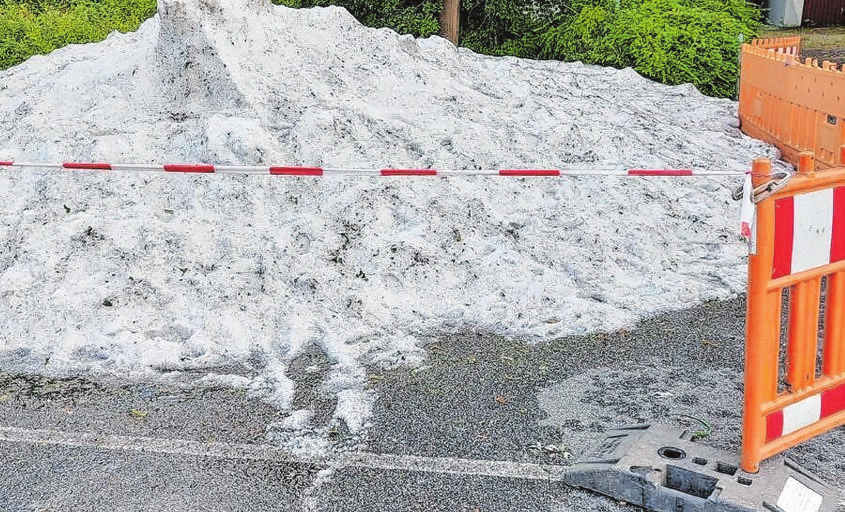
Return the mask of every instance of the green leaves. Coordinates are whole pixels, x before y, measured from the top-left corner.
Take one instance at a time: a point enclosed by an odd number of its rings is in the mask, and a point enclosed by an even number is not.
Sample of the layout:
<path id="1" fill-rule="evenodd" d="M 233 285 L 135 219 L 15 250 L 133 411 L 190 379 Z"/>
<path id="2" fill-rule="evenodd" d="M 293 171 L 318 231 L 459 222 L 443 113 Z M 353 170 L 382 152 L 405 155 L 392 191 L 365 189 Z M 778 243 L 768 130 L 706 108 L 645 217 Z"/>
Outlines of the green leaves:
<path id="1" fill-rule="evenodd" d="M 715 96 L 731 97 L 735 95 L 739 66 L 740 34 L 746 39 L 754 38 L 757 28 L 756 22 L 744 22 L 734 17 L 729 9 L 731 1 L 711 10 L 707 10 L 707 1 L 701 6 L 689 6 L 688 0 L 647 0 L 637 7 L 620 12 L 619 19 L 609 36 L 613 45 L 626 49 L 625 64 L 630 65 L 646 76 L 671 85 L 686 83 L 694 83 L 702 93 Z"/>
<path id="2" fill-rule="evenodd" d="M 614 13 L 606 7 L 598 6 L 586 6 L 578 14 L 567 21 L 549 30 L 542 35 L 542 46 L 540 54 L 542 58 L 585 62 L 590 64 L 617 65 L 622 62 L 610 42 L 608 36 L 614 17 Z"/>
<path id="3" fill-rule="evenodd" d="M 704 94 L 723 97 L 735 97 L 739 67 L 738 61 L 740 33 L 746 40 L 754 37 L 759 27 L 760 10 L 742 0 L 627 0 L 622 2 L 619 9 L 606 6 L 583 6 L 578 15 L 543 34 L 541 57 L 623 67 L 632 67 L 645 76 L 670 85 L 692 83 Z"/>
<path id="4" fill-rule="evenodd" d="M 45 54 L 66 45 L 102 40 L 112 31 L 126 32 L 136 30 L 141 22 L 155 14 L 156 4 L 155 0 L 29 0 L 20 2 L 0 0 L 0 70 L 21 63 L 32 55 Z"/>
<path id="5" fill-rule="evenodd" d="M 299 8 L 333 5 L 344 7 L 362 23 L 368 26 L 378 28 L 387 27 L 403 34 L 411 34 L 417 37 L 426 37 L 440 33 L 440 23 L 439 18 L 442 7 L 442 0 L 424 0 L 420 2 L 413 2 L 401 0 L 378 0 L 374 1 L 360 0 L 272 0 L 277 4 Z"/>

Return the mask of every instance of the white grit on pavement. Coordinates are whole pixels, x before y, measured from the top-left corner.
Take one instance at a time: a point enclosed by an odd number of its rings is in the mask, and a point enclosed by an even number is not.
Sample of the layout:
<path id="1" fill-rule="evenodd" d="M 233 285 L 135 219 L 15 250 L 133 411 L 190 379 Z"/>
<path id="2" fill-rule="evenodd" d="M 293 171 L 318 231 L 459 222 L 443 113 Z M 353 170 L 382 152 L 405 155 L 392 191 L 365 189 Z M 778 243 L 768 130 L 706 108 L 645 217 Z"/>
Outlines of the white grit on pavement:
<path id="1" fill-rule="evenodd" d="M 739 208 L 729 197 L 737 179 L 669 178 L 303 178 L 38 171 L 0 168 L 0 370 L 177 380 L 188 371 L 207 375 L 203 383 L 242 387 L 285 408 L 297 391 L 287 372 L 288 364 L 310 346 L 325 352 L 333 367 L 321 387 L 340 398 L 334 415 L 354 433 L 366 429 L 372 398 L 365 386 L 367 365 L 419 365 L 430 335 L 480 330 L 536 340 L 629 326 L 646 316 L 736 294 L 745 285 L 744 248 L 736 233 Z M 753 158 L 776 155 L 774 149 L 739 133 L 735 102 L 702 96 L 691 86 L 668 87 L 648 81 L 633 71 L 565 63 L 487 57 L 457 49 L 439 37 L 422 40 L 364 27 L 341 8 L 292 10 L 261 0 L 159 0 L 158 15 L 132 34 L 114 34 L 102 43 L 66 47 L 0 73 L 0 160 L 33 161 L 208 162 L 218 164 L 322 165 L 331 167 L 540 168 L 600 165 L 745 171 Z M 307 430 L 310 413 L 303 408 L 280 429 Z"/>

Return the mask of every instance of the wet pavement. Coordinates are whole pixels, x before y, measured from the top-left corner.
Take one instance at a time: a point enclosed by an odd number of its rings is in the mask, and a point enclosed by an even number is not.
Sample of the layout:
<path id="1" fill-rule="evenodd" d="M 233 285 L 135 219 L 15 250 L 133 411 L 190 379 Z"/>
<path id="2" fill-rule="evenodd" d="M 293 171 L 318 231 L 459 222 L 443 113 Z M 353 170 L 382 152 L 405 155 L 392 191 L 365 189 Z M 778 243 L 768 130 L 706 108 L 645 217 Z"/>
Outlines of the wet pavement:
<path id="1" fill-rule="evenodd" d="M 338 431 L 328 440 L 334 454 L 326 457 L 301 453 L 290 455 L 267 441 L 274 425 L 288 414 L 239 390 L 172 388 L 156 384 L 0 375 L 0 468 L 7 477 L 0 479 L 0 511 L 131 510 L 490 511 L 622 511 L 632 507 L 561 485 L 553 475 L 592 448 L 606 430 L 628 424 L 648 422 L 697 429 L 702 419 L 714 428 L 701 442 L 737 453 L 740 439 L 744 303 L 741 297 L 655 317 L 630 330 L 573 337 L 532 344 L 477 332 L 440 337 L 427 348 L 429 356 L 421 367 L 384 371 L 372 367 L 368 382 L 377 399 L 366 436 L 352 438 Z M 845 429 L 839 428 L 791 451 L 790 456 L 840 489 L 845 488 Z M 297 407 L 311 405 L 317 418 L 327 419 L 334 401 L 319 388 L 322 378 L 308 379 L 304 368 L 318 376 L 328 360 L 315 351 L 291 366 L 298 383 Z M 370 459 L 353 460 L 358 452 Z"/>

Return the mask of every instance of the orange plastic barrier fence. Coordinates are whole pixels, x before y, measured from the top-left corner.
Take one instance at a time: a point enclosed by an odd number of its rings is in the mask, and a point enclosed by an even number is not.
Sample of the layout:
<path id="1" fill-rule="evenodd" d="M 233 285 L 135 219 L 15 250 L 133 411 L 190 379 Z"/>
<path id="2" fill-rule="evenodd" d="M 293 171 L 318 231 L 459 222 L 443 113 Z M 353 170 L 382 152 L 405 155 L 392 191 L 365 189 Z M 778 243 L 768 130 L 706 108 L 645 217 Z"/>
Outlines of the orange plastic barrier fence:
<path id="1" fill-rule="evenodd" d="M 820 169 L 845 165 L 845 72 L 835 64 L 827 61 L 821 62 L 800 58 L 800 37 L 758 40 L 742 46 L 739 104 L 739 112 L 742 130 L 749 135 L 778 146 L 786 160 L 797 166 L 799 153 L 809 151 L 815 154 L 816 164 Z"/>
<path id="2" fill-rule="evenodd" d="M 781 53 L 786 53 L 797 56 L 800 52 L 801 36 L 794 36 L 794 37 L 763 39 L 755 39 L 750 42 L 751 46 L 768 50 L 774 50 Z"/>
<path id="3" fill-rule="evenodd" d="M 756 253 L 749 258 L 742 464 L 744 471 L 756 472 L 761 461 L 811 438 L 845 423 L 845 168 L 814 172 L 813 154 L 799 154 L 799 171 L 784 188 L 757 204 L 756 233 Z M 755 160 L 753 170 L 757 186 L 771 172 L 771 161 Z M 788 302 L 784 311 L 784 290 L 788 290 Z"/>
<path id="4" fill-rule="evenodd" d="M 791 55 L 798 55 L 801 51 L 801 36 L 796 36 L 792 37 L 780 37 L 773 39 L 755 39 L 748 44 L 756 48 L 761 48 L 765 50 L 774 50 L 780 53 L 787 53 Z"/>

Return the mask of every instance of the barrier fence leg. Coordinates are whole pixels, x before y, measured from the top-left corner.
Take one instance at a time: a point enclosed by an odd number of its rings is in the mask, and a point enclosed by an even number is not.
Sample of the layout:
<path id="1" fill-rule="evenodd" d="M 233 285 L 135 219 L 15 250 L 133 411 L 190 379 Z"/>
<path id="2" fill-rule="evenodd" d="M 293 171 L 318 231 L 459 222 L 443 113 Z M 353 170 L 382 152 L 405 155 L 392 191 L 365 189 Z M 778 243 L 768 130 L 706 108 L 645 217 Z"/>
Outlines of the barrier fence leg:
<path id="1" fill-rule="evenodd" d="M 781 296 L 768 291 L 767 284 L 770 277 L 770 267 L 764 263 L 773 259 L 774 235 L 774 203 L 769 199 L 757 205 L 755 234 L 758 253 L 749 257 L 746 326 L 745 374 L 745 396 L 743 416 L 743 440 L 741 460 L 742 470 L 756 474 L 762 459 L 761 450 L 765 442 L 766 428 L 761 412 L 765 403 L 774 400 L 777 391 L 774 386 L 765 383 L 777 382 L 778 365 L 779 321 L 781 306 Z M 772 169 L 771 160 L 759 159 L 753 162 L 752 170 L 755 187 L 765 182 Z"/>
<path id="2" fill-rule="evenodd" d="M 845 316 L 845 270 L 828 276 L 826 292 L 826 317 L 823 365 L 822 370 L 825 376 L 837 376 L 845 372 L 845 324 L 842 320 Z"/>

